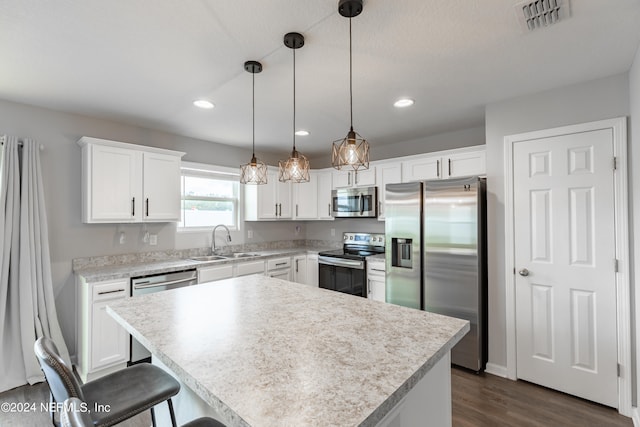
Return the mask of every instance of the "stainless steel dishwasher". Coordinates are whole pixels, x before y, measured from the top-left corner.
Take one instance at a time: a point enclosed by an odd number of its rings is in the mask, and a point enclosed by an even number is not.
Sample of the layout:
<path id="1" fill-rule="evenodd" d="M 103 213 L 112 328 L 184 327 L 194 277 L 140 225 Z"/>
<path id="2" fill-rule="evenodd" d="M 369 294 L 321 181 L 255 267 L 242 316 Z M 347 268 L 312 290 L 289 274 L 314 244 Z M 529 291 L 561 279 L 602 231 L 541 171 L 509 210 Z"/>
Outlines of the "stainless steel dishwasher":
<path id="1" fill-rule="evenodd" d="M 191 269 L 182 271 L 162 274 L 137 277 L 131 278 L 131 293 L 134 297 L 140 295 L 159 292 L 197 284 L 197 273 L 196 269 Z M 130 355 L 130 363 L 133 364 L 150 359 L 151 353 L 146 348 L 131 336 Z"/>

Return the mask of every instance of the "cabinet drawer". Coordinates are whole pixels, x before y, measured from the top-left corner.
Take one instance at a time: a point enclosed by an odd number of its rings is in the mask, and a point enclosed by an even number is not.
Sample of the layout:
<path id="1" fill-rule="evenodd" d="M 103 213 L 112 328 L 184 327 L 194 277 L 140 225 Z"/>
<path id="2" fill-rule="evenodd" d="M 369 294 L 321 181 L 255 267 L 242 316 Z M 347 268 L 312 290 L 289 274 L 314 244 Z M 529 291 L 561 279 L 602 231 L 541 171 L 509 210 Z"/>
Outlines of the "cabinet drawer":
<path id="1" fill-rule="evenodd" d="M 123 280 L 113 281 L 97 284 L 92 286 L 92 298 L 93 302 L 108 300 L 119 298 L 127 297 L 130 295 L 129 288 L 129 279 Z"/>
<path id="2" fill-rule="evenodd" d="M 216 267 L 202 268 L 198 270 L 198 283 L 220 280 L 233 277 L 233 267 L 232 263 L 227 265 L 219 266 Z"/>
<path id="3" fill-rule="evenodd" d="M 267 271 L 271 271 L 271 270 L 287 268 L 291 267 L 291 258 L 289 257 L 287 258 L 282 258 L 272 259 L 267 261 Z"/>
<path id="4" fill-rule="evenodd" d="M 259 273 L 264 273 L 265 265 L 265 261 L 254 261 L 252 262 L 248 262 L 240 263 L 236 265 L 236 272 L 235 276 L 241 276 Z"/>

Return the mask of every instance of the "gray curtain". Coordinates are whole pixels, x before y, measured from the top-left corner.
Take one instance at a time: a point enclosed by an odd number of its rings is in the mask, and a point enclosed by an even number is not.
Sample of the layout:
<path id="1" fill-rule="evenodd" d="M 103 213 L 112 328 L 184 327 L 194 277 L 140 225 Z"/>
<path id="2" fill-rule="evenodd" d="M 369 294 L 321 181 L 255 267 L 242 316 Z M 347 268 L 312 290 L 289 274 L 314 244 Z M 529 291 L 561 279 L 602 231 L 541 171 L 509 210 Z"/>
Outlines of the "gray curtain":
<path id="1" fill-rule="evenodd" d="M 0 166 L 0 230 L 2 234 L 0 241 L 0 338 L 0 392 L 28 383 L 32 384 L 44 380 L 33 351 L 33 344 L 38 337 L 46 336 L 54 340 L 65 360 L 69 362 L 69 355 L 58 323 L 51 274 L 47 221 L 40 165 L 39 145 L 30 139 L 24 140 L 20 149 L 17 138 L 5 135 L 2 150 L 2 162 Z"/>

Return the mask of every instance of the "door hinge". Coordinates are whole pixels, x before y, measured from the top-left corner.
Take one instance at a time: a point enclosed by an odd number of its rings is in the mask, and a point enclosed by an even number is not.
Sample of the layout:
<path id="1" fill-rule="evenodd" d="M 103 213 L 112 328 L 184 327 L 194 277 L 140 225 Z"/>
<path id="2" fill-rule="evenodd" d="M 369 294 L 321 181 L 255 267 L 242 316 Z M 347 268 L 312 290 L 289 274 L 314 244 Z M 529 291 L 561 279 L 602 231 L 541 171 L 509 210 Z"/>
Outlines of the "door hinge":
<path id="1" fill-rule="evenodd" d="M 617 274 L 619 271 L 619 263 L 617 259 L 615 259 L 614 262 L 614 270 Z"/>
<path id="2" fill-rule="evenodd" d="M 617 157 L 614 156 L 613 159 L 613 169 L 616 170 L 617 170 Z"/>

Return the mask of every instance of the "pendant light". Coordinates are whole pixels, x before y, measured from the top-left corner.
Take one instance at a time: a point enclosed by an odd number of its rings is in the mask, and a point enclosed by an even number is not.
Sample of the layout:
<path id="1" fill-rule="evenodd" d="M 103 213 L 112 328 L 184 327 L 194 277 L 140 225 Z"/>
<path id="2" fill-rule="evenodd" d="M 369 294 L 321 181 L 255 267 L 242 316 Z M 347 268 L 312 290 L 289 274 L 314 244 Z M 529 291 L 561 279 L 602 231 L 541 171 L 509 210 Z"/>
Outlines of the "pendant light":
<path id="1" fill-rule="evenodd" d="M 304 38 L 302 34 L 293 32 L 284 35 L 284 45 L 293 50 L 293 142 L 293 148 L 290 157 L 285 161 L 279 161 L 279 181 L 284 182 L 290 181 L 294 183 L 310 182 L 309 169 L 309 162 L 307 158 L 296 150 L 295 142 L 296 136 L 296 94 L 295 51 L 304 45 Z"/>
<path id="2" fill-rule="evenodd" d="M 262 66 L 260 62 L 254 61 L 246 61 L 243 68 L 248 72 L 252 74 L 252 130 L 252 157 L 249 163 L 240 166 L 240 184 L 246 184 L 259 185 L 267 183 L 267 167 L 265 163 L 255 157 L 255 74 L 262 72 Z"/>
<path id="3" fill-rule="evenodd" d="M 362 168 L 369 169 L 369 143 L 357 133 L 353 130 L 353 104 L 352 73 L 352 43 L 351 18 L 357 16 L 362 12 L 363 6 L 363 0 L 339 0 L 339 15 L 349 18 L 349 53 L 350 103 L 350 130 L 345 138 L 334 141 L 332 145 L 332 166 L 339 170 L 345 167 L 349 167 L 356 171 Z"/>

